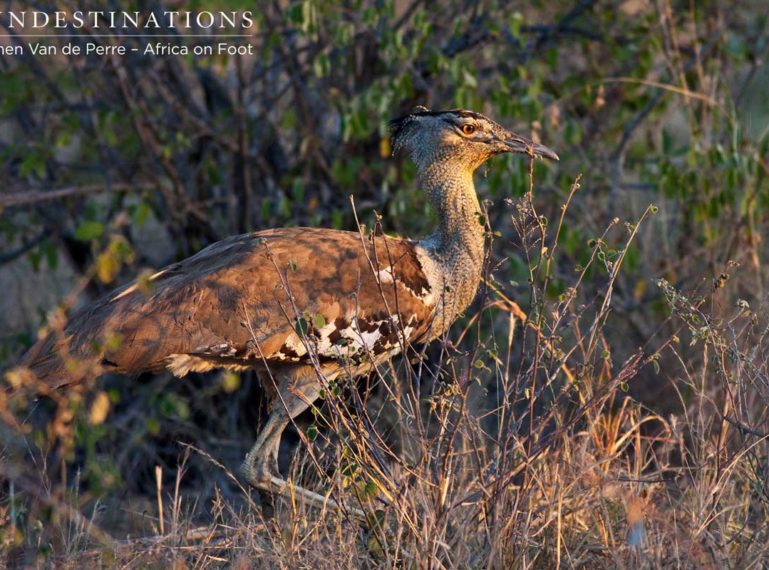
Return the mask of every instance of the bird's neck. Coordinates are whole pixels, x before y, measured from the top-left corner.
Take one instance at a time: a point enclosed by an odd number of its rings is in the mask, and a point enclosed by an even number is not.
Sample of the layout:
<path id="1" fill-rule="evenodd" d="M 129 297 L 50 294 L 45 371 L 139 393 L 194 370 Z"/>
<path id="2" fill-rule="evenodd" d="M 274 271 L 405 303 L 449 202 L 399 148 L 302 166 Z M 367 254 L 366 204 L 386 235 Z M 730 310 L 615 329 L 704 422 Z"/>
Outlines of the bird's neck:
<path id="1" fill-rule="evenodd" d="M 444 284 L 443 290 L 445 309 L 449 311 L 448 317 L 452 320 L 468 306 L 475 296 L 481 278 L 484 255 L 485 224 L 473 182 L 473 169 L 450 161 L 435 161 L 419 170 L 419 179 L 438 215 L 438 225 L 435 231 L 422 242 L 429 255 L 439 266 Z"/>

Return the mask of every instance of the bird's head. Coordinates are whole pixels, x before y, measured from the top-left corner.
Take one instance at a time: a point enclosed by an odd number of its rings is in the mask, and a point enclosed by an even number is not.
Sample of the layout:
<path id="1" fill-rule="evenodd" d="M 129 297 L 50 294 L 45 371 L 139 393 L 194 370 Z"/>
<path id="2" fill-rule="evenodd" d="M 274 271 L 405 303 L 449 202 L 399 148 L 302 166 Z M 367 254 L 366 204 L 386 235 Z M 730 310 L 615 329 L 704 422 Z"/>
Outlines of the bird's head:
<path id="1" fill-rule="evenodd" d="M 557 154 L 549 148 L 507 130 L 497 123 L 482 114 L 466 110 L 431 111 L 423 107 L 419 107 L 410 114 L 390 122 L 393 153 L 407 152 L 418 167 L 422 167 L 444 161 L 455 161 L 461 163 L 463 167 L 473 171 L 491 157 L 503 153 L 518 153 L 558 160 Z"/>

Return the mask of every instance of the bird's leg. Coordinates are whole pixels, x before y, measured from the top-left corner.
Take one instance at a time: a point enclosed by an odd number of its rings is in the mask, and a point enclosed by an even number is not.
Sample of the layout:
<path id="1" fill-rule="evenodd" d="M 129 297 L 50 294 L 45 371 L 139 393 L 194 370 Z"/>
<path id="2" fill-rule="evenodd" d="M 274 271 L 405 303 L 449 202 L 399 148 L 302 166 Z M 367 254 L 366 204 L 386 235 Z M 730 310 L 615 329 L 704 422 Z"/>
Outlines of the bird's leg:
<path id="1" fill-rule="evenodd" d="M 308 408 L 311 403 L 320 395 L 321 385 L 314 375 L 298 379 L 295 384 L 288 386 L 281 386 L 278 397 L 274 403 L 267 422 L 259 434 L 254 445 L 247 455 L 240 469 L 242 476 L 254 487 L 267 490 L 275 490 L 274 479 L 281 479 L 278 467 L 278 452 L 282 433 L 289 422 Z"/>
<path id="2" fill-rule="evenodd" d="M 240 468 L 241 475 L 254 487 L 261 487 L 270 480 L 271 476 L 279 476 L 277 459 L 281 435 L 289 421 L 289 416 L 278 401 L 270 414 L 267 422 L 260 432 L 254 445 L 248 453 Z"/>
<path id="3" fill-rule="evenodd" d="M 308 375 L 297 378 L 295 383 L 287 386 L 283 382 L 266 424 L 259 434 L 256 442 L 247 455 L 240 469 L 241 475 L 253 486 L 262 491 L 298 498 L 321 509 L 328 506 L 346 511 L 360 517 L 365 517 L 364 513 L 358 509 L 346 507 L 328 497 L 289 483 L 281 477 L 278 468 L 278 453 L 281 435 L 288 423 L 306 409 L 319 395 L 322 387 L 312 370 Z"/>

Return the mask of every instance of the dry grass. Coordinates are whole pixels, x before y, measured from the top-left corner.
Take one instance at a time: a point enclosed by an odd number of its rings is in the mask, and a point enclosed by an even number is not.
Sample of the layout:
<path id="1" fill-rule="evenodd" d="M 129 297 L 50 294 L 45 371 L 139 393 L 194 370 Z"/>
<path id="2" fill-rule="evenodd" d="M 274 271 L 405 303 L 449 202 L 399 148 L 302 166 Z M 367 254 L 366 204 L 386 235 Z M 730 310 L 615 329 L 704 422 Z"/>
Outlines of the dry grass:
<path id="1" fill-rule="evenodd" d="M 9 566 L 106 567 L 316 567 L 503 568 L 604 567 L 763 568 L 769 555 L 767 456 L 766 414 L 769 397 L 767 322 L 743 304 L 716 316 L 707 311 L 726 282 L 719 280 L 703 291 L 682 293 L 663 281 L 658 282 L 668 300 L 667 336 L 655 338 L 620 365 L 612 361 L 612 339 L 603 334 L 612 317 L 611 298 L 627 249 L 652 207 L 637 222 L 621 227 L 615 219 L 593 244 L 589 262 L 575 273 L 573 285 L 557 298 L 546 294 L 553 264 L 558 262 L 558 238 L 579 183 L 575 181 L 556 227 L 549 227 L 536 210 L 531 192 L 520 202 L 509 204 L 519 253 L 529 266 L 531 286 L 528 315 L 487 275 L 487 287 L 473 314 L 429 355 L 409 347 L 407 358 L 374 373 L 357 387 L 343 381 L 328 387 L 311 426 L 297 426 L 301 441 L 288 479 L 350 506 L 317 510 L 292 497 L 276 499 L 274 516 L 268 519 L 235 477 L 208 452 L 185 445 L 169 486 L 167 473 L 157 466 L 154 492 L 138 498 L 107 496 L 105 505 L 77 480 L 67 483 L 67 463 L 59 452 L 56 485 L 38 440 L 8 426 L 2 474 L 7 494 L 0 504 L 0 528 L 5 561 Z M 664 418 L 627 396 L 628 385 L 642 373 L 672 380 L 680 401 L 679 412 Z M 202 503 L 185 479 L 190 457 L 206 460 L 237 492 L 220 494 L 219 487 Z M 588 275 L 606 282 L 597 298 L 585 299 L 579 286 Z M 133 530 L 120 527 L 116 504 L 133 511 Z M 611 251 L 604 240 L 624 231 L 625 246 Z M 67 437 L 61 404 L 52 436 Z M 363 510 L 365 518 L 353 516 L 353 509 Z M 9 402 L 18 415 L 19 402 Z"/>

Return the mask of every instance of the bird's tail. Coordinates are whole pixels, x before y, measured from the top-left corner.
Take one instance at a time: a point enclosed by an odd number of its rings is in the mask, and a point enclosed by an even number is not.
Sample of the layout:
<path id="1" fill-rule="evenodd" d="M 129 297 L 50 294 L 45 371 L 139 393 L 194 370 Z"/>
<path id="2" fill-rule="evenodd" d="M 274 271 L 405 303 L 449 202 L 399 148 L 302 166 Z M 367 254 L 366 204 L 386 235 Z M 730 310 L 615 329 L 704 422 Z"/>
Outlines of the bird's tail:
<path id="1" fill-rule="evenodd" d="M 46 335 L 30 348 L 18 364 L 0 375 L 0 425 L 9 426 L 19 433 L 24 431 L 23 424 L 18 418 L 19 402 L 27 402 L 30 395 L 35 399 L 41 395 L 55 395 L 58 388 L 71 384 L 74 378 L 68 373 L 66 365 L 56 349 L 56 338 L 52 335 Z M 22 404 L 22 409 L 26 409 L 26 404 Z"/>
<path id="2" fill-rule="evenodd" d="M 92 363 L 73 356 L 69 351 L 70 339 L 55 333 L 49 333 L 32 346 L 21 360 L 18 366 L 7 373 L 6 378 L 13 388 L 26 390 L 41 394 L 46 394 L 64 387 L 79 384 L 92 375 Z"/>

